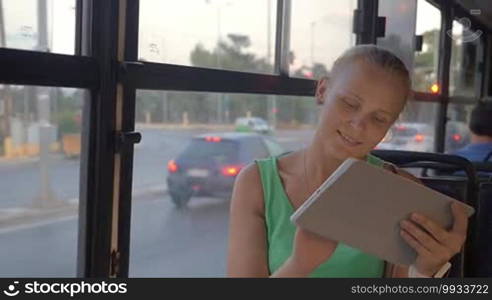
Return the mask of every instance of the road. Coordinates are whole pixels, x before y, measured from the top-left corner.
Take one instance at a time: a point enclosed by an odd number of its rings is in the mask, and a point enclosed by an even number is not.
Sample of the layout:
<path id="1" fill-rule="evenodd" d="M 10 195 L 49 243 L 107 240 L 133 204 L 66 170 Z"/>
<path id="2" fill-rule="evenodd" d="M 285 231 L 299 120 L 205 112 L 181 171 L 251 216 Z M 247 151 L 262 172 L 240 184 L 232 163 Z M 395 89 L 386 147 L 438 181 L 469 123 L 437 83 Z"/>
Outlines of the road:
<path id="1" fill-rule="evenodd" d="M 142 142 L 136 146 L 134 158 L 133 190 L 138 192 L 153 187 L 165 187 L 165 181 L 167 169 L 167 162 L 172 159 L 186 146 L 189 139 L 194 135 L 205 132 L 196 130 L 182 131 L 176 131 L 153 129 L 141 130 L 142 136 Z M 0 209 L 20 207 L 27 207 L 34 204 L 38 201 L 40 188 L 40 179 L 39 162 L 34 160 L 17 163 L 0 163 Z M 55 197 L 60 200 L 77 199 L 79 192 L 79 175 L 80 161 L 76 159 L 67 159 L 60 155 L 52 155 L 50 159 L 51 163 L 51 173 L 50 180 Z M 308 140 L 310 132 L 306 131 L 283 131 L 276 137 L 285 149 L 297 149 L 303 145 L 299 141 Z"/>
<path id="2" fill-rule="evenodd" d="M 191 200 L 189 209 L 181 211 L 174 209 L 168 196 L 161 194 L 156 194 L 134 202 L 132 216 L 131 240 L 130 277 L 215 277 L 224 275 L 227 239 L 228 209 L 228 202 L 209 198 L 198 198 Z M 75 277 L 76 271 L 78 216 L 72 216 L 48 221 L 23 228 L 0 232 L 0 277 Z"/>
<path id="3" fill-rule="evenodd" d="M 130 268 L 130 277 L 219 277 L 224 275 L 227 244 L 228 213 L 229 201 L 210 198 L 195 198 L 190 201 L 188 209 L 181 211 L 175 209 L 165 191 L 166 162 L 177 155 L 185 146 L 190 137 L 201 132 L 195 131 L 170 131 L 155 129 L 141 130 L 143 137 L 141 144 L 136 147 L 134 161 L 134 201 L 132 213 Z M 77 216 L 65 216 L 26 225 L 0 229 L 0 277 L 73 277 L 76 273 L 76 267 L 78 223 Z M 39 188 L 38 161 L 30 161 L 19 163 L 0 163 L 0 211 L 21 207 L 27 207 L 35 201 Z M 56 197 L 63 200 L 78 198 L 79 160 L 69 160 L 59 156 L 53 156 L 51 179 Z M 310 131 L 284 131 L 277 134 L 277 139 L 285 149 L 292 150 L 300 148 L 309 141 Z M 149 190 L 153 193 L 144 193 Z"/>

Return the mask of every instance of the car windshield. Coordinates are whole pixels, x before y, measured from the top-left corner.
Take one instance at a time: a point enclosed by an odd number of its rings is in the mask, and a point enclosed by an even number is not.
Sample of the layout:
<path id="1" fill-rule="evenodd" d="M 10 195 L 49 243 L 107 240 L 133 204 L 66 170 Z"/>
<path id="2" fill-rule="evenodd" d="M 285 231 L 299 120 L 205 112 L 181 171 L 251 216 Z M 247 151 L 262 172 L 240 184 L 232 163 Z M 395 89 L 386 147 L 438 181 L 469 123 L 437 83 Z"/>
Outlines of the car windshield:
<path id="1" fill-rule="evenodd" d="M 198 160 L 205 159 L 212 159 L 217 162 L 220 163 L 236 161 L 237 159 L 238 147 L 238 143 L 228 140 L 212 141 L 208 141 L 203 138 L 197 138 L 193 139 L 183 153 L 181 157 L 185 159 Z"/>

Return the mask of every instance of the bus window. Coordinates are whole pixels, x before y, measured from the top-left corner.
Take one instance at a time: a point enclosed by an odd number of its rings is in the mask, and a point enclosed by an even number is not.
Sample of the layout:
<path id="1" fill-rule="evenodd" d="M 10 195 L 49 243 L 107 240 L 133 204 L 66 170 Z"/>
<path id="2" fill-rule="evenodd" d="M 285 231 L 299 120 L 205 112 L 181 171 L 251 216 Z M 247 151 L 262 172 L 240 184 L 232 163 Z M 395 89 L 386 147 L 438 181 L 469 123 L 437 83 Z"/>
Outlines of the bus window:
<path id="1" fill-rule="evenodd" d="M 471 140 L 471 133 L 469 129 L 469 123 L 471 110 L 473 109 L 474 103 L 467 104 L 459 103 L 450 103 L 448 107 L 448 120 L 446 124 L 445 152 L 449 153 L 453 153 L 469 144 Z"/>
<path id="2" fill-rule="evenodd" d="M 277 96 L 275 119 L 270 119 L 266 101 L 271 95 L 200 93 L 190 92 L 138 90 L 137 95 L 135 120 L 138 131 L 142 133 L 142 142 L 135 148 L 133 172 L 133 193 L 130 260 L 129 277 L 224 277 L 228 236 L 229 201 L 235 178 L 241 168 L 255 160 L 298 149 L 309 143 L 316 120 L 317 106 L 313 97 L 297 97 Z M 245 132 L 236 128 L 236 119 L 241 123 L 244 118 L 251 120 L 264 119 L 272 131 Z"/>
<path id="3" fill-rule="evenodd" d="M 437 83 L 437 73 L 439 49 L 439 37 L 441 26 L 441 14 L 439 10 L 425 0 L 419 0 L 417 3 L 417 12 L 416 35 L 422 36 L 422 49 L 415 52 L 414 65 L 414 71 L 412 81 L 414 90 L 421 92 L 437 92 L 432 90 L 433 85 Z"/>
<path id="4" fill-rule="evenodd" d="M 450 96 L 465 96 L 470 97 L 477 96 L 475 88 L 476 81 L 477 55 L 477 46 L 480 42 L 480 38 L 474 35 L 468 23 L 462 24 L 457 21 L 454 21 L 452 30 L 453 36 L 452 41 L 451 60 L 450 81 L 449 90 Z"/>
<path id="5" fill-rule="evenodd" d="M 352 32 L 353 15 L 353 11 L 357 6 L 357 1 L 353 0 L 339 0 L 333 1 L 313 0 L 311 1 L 292 1 L 291 24 L 291 56 L 290 75 L 294 77 L 314 78 L 319 79 L 320 77 L 328 75 L 328 71 L 335 59 L 351 46 L 355 45 L 355 36 Z"/>
<path id="6" fill-rule="evenodd" d="M 377 149 L 414 151 L 425 152 L 433 152 L 435 137 L 435 116 L 438 110 L 438 103 L 428 103 L 418 102 L 413 99 L 409 99 L 406 106 L 399 119 L 390 130 L 391 134 L 388 134 L 384 140 L 377 146 Z"/>
<path id="7" fill-rule="evenodd" d="M 44 1 L 18 0 L 16 1 L 1 1 L 0 6 L 0 47 L 45 52 L 68 54 L 74 55 L 75 51 L 75 15 L 76 0 L 56 1 Z M 38 26 L 43 23 L 42 27 Z"/>
<path id="8" fill-rule="evenodd" d="M 222 0 L 201 0 L 185 1 L 163 0 L 141 0 L 140 4 L 139 45 L 139 59 L 148 61 L 173 64 L 260 73 L 272 73 L 275 44 L 275 26 L 276 6 L 274 1 L 252 0 L 254 1 Z M 251 24 L 250 20 L 254 20 L 255 27 Z"/>
<path id="9" fill-rule="evenodd" d="M 385 36 L 377 39 L 377 44 L 393 51 L 406 65 L 411 72 L 414 58 L 415 40 L 416 6 L 416 1 L 394 0 L 380 0 L 378 4 L 379 6 L 379 16 L 383 16 L 386 17 Z"/>
<path id="10" fill-rule="evenodd" d="M 0 242 L 0 277 L 76 277 L 77 242 L 79 207 L 79 184 L 82 125 L 82 112 L 87 102 L 84 97 L 85 90 L 80 89 L 19 85 L 3 85 L 1 92 L 3 111 L 0 110 Z"/>

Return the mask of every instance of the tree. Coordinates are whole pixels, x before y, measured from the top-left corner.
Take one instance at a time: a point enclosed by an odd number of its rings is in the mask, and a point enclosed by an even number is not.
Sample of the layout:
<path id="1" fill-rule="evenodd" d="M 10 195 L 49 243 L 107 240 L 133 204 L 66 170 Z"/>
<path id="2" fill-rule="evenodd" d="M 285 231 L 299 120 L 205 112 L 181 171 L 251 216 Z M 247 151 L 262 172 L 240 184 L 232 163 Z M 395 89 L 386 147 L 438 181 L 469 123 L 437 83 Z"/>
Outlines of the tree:
<path id="1" fill-rule="evenodd" d="M 421 52 L 416 53 L 414 63 L 414 67 L 413 86 L 415 90 L 422 91 L 429 91 L 429 90 L 433 83 L 435 83 L 437 79 L 437 60 L 436 62 L 437 57 L 436 52 L 438 48 L 438 44 L 439 30 L 435 29 L 423 33 L 423 46 Z"/>
<path id="2" fill-rule="evenodd" d="M 273 66 L 267 62 L 265 58 L 258 58 L 255 54 L 248 52 L 251 42 L 249 37 L 245 35 L 233 34 L 227 34 L 227 40 L 218 42 L 215 48 L 212 51 L 206 50 L 202 44 L 197 44 L 191 53 L 190 58 L 192 65 L 202 67 L 217 68 L 245 72 L 266 73 L 271 72 Z M 238 117 L 245 116 L 249 110 L 252 115 L 264 118 L 268 116 L 266 96 L 262 95 L 243 95 L 234 94 L 230 95 L 224 95 L 224 111 L 228 111 L 230 122 Z M 193 102 L 185 108 L 184 103 L 175 106 L 176 109 L 181 110 L 187 109 L 191 121 L 201 121 L 205 119 L 211 120 L 210 115 L 216 115 L 215 110 L 217 106 L 217 97 L 201 97 L 196 94 L 189 100 Z M 208 119 L 203 115 L 208 114 Z"/>

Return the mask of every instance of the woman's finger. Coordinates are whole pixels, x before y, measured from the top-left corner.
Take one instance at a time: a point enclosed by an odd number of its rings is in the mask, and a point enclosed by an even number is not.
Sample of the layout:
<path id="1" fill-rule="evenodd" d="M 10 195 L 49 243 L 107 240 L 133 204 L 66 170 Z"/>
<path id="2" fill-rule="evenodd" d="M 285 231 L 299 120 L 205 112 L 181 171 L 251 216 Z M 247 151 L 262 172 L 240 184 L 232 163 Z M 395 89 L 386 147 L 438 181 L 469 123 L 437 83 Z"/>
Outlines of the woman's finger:
<path id="1" fill-rule="evenodd" d="M 416 240 L 431 253 L 438 253 L 442 251 L 443 246 L 436 241 L 433 237 L 413 223 L 407 220 L 403 220 L 401 223 L 401 227 L 410 234 Z"/>
<path id="2" fill-rule="evenodd" d="M 421 226 L 432 235 L 433 238 L 440 243 L 447 246 L 449 242 L 449 234 L 446 230 L 445 228 L 435 222 L 431 219 L 421 214 L 415 213 L 411 215 L 412 220 Z"/>
<path id="3" fill-rule="evenodd" d="M 453 223 L 452 232 L 465 236 L 466 236 L 468 223 L 468 217 L 465 209 L 461 204 L 454 202 L 451 206 L 453 217 Z"/>
<path id="4" fill-rule="evenodd" d="M 412 247 L 418 254 L 418 255 L 426 257 L 431 256 L 431 252 L 423 246 L 410 234 L 404 230 L 402 230 L 404 229 L 400 230 L 400 234 L 410 247 Z"/>

